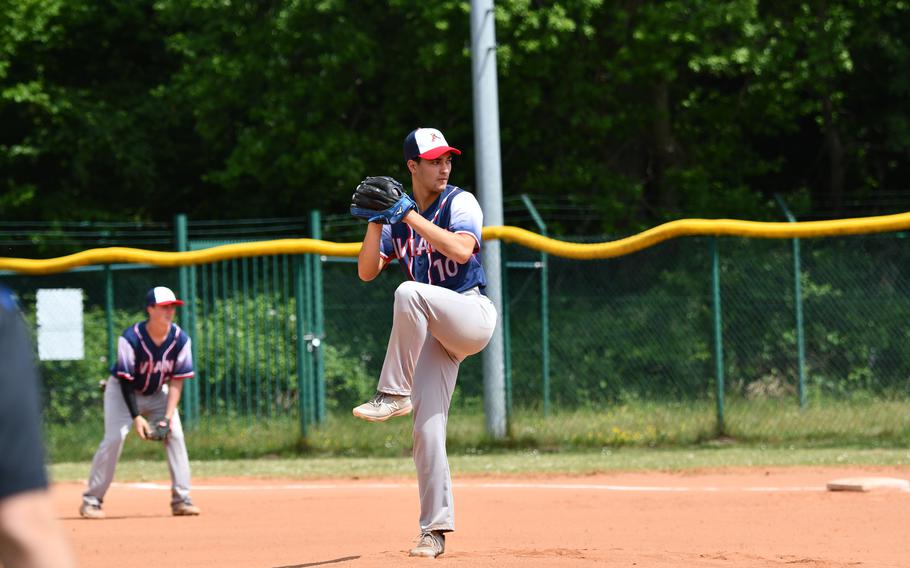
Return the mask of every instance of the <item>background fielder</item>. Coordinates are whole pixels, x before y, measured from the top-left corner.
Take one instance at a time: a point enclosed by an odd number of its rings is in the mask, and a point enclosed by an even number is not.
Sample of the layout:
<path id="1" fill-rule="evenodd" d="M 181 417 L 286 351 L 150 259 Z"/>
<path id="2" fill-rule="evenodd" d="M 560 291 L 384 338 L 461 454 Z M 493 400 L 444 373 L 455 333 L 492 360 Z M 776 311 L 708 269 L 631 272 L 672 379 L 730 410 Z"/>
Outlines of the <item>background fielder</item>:
<path id="1" fill-rule="evenodd" d="M 190 466 L 178 410 L 184 380 L 194 376 L 190 337 L 173 322 L 176 306 L 183 304 L 168 287 L 154 287 L 147 293 L 145 302 L 149 320 L 134 324 L 125 330 L 119 339 L 117 360 L 112 367 L 105 389 L 104 399 L 105 435 L 92 461 L 92 467 L 80 512 L 85 518 L 103 518 L 102 503 L 113 478 L 126 436 L 133 425 L 141 439 L 149 439 L 156 429 L 162 428 L 172 483 L 171 509 L 174 515 L 197 515 L 201 512 L 190 500 Z M 146 417 L 152 418 L 155 424 L 151 427 Z"/>
<path id="2" fill-rule="evenodd" d="M 484 348 L 492 336 L 497 317 L 493 303 L 483 293 L 486 283 L 480 259 L 482 212 L 474 196 L 448 183 L 453 155 L 462 153 L 448 144 L 439 129 L 418 128 L 405 138 L 404 155 L 412 180 L 413 200 L 400 190 L 400 184 L 389 178 L 366 178 L 352 197 L 352 214 L 370 220 L 358 259 L 358 275 L 365 281 L 373 280 L 392 259 L 397 259 L 407 278 L 395 291 L 393 326 L 375 398 L 353 410 L 354 416 L 375 422 L 413 412 L 413 456 L 417 470 L 420 501 L 420 536 L 417 546 L 410 551 L 411 556 L 435 557 L 444 552 L 445 533 L 454 530 L 454 504 L 450 472 L 446 451 L 446 430 L 449 407 L 461 361 Z M 383 193 L 394 197 L 381 205 L 370 207 L 373 200 L 381 201 Z"/>

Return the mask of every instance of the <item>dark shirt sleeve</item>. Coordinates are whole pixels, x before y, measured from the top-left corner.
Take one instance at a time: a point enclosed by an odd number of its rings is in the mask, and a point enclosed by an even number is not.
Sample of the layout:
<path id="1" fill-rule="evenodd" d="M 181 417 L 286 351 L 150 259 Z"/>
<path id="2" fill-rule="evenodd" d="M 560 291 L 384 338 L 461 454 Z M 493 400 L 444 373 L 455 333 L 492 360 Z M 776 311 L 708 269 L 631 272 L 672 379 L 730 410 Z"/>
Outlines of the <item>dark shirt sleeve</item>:
<path id="1" fill-rule="evenodd" d="M 120 385 L 121 391 L 126 404 L 132 418 L 135 419 L 140 414 L 138 410 L 135 391 L 131 382 L 124 379 L 116 379 Z"/>
<path id="2" fill-rule="evenodd" d="M 0 290 L 0 327 L 0 499 L 20 492 L 46 488 L 48 483 L 44 460 L 45 454 L 42 429 L 40 391 L 40 379 L 35 365 L 32 344 L 26 325 L 18 310 L 11 306 L 7 291 Z"/>

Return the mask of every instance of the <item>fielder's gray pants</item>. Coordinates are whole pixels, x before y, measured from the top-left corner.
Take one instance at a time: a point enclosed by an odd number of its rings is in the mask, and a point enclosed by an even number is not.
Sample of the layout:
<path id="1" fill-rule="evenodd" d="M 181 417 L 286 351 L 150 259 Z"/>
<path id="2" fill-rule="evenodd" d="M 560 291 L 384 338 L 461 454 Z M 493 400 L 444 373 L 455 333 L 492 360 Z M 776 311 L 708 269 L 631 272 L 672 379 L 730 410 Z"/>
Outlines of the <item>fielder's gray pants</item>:
<path id="1" fill-rule="evenodd" d="M 431 530 L 454 531 L 454 505 L 450 472 L 446 451 L 446 430 L 449 407 L 461 361 L 483 349 L 490 340 L 496 324 L 497 316 L 493 302 L 475 288 L 461 294 L 442 287 L 408 281 L 400 285 L 395 293 L 393 325 L 378 390 L 389 394 L 410 395 L 413 408 L 413 456 L 417 473 L 420 498 L 420 527 L 422 532 Z"/>
<path id="2" fill-rule="evenodd" d="M 113 479 L 116 467 L 121 454 L 126 436 L 133 426 L 133 420 L 124 400 L 118 378 L 110 377 L 105 387 L 104 400 L 105 434 L 94 456 L 87 489 L 83 496 L 85 502 L 100 505 Z M 180 502 L 189 498 L 191 474 L 187 450 L 180 420 L 176 409 L 170 423 L 170 433 L 164 443 L 172 482 L 172 504 Z M 149 395 L 136 394 L 138 411 L 150 421 L 165 414 L 167 401 L 168 385 L 164 385 L 159 392 Z"/>

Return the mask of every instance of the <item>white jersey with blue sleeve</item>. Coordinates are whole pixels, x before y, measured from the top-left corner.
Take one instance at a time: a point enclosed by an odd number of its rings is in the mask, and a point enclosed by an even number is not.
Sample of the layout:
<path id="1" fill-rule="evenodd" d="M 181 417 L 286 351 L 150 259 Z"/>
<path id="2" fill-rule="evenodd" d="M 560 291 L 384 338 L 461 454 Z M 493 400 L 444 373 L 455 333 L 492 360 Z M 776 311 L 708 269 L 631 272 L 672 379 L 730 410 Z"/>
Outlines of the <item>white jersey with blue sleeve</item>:
<path id="1" fill-rule="evenodd" d="M 423 217 L 440 227 L 454 233 L 470 234 L 475 240 L 474 253 L 466 264 L 460 264 L 437 251 L 407 224 L 403 222 L 383 226 L 380 248 L 380 255 L 384 261 L 398 260 L 408 279 L 423 283 L 441 286 L 460 293 L 478 286 L 482 293 L 486 285 L 485 275 L 480 259 L 483 218 L 481 207 L 473 195 L 455 186 L 447 185 L 436 200 L 427 210 L 420 212 Z"/>

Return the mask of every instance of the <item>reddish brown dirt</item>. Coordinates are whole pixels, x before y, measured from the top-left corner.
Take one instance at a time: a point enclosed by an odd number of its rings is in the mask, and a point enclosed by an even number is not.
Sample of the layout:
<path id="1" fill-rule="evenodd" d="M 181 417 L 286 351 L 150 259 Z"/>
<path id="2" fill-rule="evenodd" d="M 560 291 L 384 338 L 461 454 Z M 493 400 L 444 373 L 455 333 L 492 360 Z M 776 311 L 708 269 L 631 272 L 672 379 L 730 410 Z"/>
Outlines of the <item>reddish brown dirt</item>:
<path id="1" fill-rule="evenodd" d="M 417 531 L 417 490 L 413 479 L 309 480 L 195 479 L 194 500 L 204 513 L 195 519 L 169 516 L 167 480 L 148 485 L 116 484 L 105 499 L 106 520 L 92 521 L 77 517 L 82 484 L 62 483 L 52 487 L 57 510 L 81 566 L 96 568 L 137 566 L 305 568 L 440 565 L 466 567 L 535 567 L 602 566 L 658 568 L 772 567 L 791 566 L 818 568 L 850 567 L 891 568 L 910 566 L 910 492 L 889 490 L 865 493 L 826 492 L 825 484 L 834 478 L 864 476 L 910 478 L 910 467 L 881 469 L 841 468 L 788 469 L 743 469 L 672 474 L 622 473 L 589 476 L 455 477 L 458 530 L 447 537 L 447 552 L 436 561 L 406 557 Z"/>

